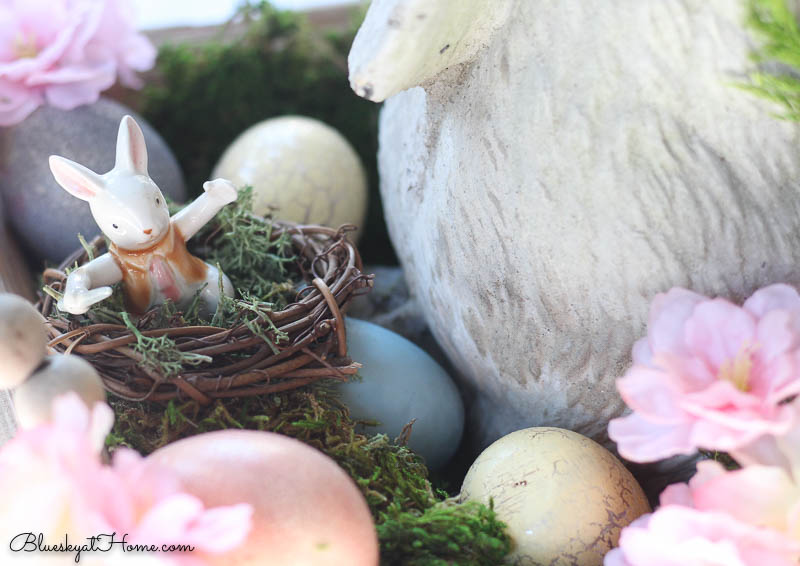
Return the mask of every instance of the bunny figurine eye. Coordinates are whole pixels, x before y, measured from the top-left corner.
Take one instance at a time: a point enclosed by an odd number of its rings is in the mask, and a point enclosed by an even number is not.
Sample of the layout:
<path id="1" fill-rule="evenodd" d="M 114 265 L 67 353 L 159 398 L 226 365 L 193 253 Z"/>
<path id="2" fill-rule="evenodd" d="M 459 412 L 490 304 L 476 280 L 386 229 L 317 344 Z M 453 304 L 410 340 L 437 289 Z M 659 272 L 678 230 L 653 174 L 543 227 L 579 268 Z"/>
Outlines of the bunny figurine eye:
<path id="1" fill-rule="evenodd" d="M 63 298 L 57 308 L 76 314 L 85 313 L 91 305 L 111 295 L 110 283 L 122 281 L 127 305 L 130 312 L 142 314 L 150 307 L 168 299 L 180 305 L 188 303 L 199 293 L 208 313 L 215 311 L 221 292 L 233 297 L 233 288 L 228 278 L 215 268 L 189 253 L 185 243 L 225 205 L 237 198 L 236 190 L 230 182 L 220 179 L 204 184 L 204 194 L 171 218 L 163 194 L 147 173 L 147 152 L 142 131 L 130 116 L 125 116 L 120 123 L 114 168 L 103 176 L 62 157 L 50 156 L 50 166 L 57 182 L 72 195 L 89 202 L 93 217 L 103 232 L 111 241 L 109 252 L 70 273 Z"/>

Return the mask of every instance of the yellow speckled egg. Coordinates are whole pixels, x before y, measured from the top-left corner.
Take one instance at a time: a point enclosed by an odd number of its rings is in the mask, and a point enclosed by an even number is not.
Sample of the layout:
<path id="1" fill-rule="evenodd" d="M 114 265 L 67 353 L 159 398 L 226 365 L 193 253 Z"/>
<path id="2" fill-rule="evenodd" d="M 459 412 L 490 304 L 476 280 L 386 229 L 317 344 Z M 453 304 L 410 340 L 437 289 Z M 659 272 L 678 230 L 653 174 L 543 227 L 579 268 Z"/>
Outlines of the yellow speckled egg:
<path id="1" fill-rule="evenodd" d="M 224 177 L 239 185 L 251 184 L 254 189 L 254 213 L 264 215 L 273 207 L 278 207 L 274 217 L 301 223 L 319 224 L 336 228 L 345 223 L 352 223 L 363 229 L 367 200 L 367 188 L 365 172 L 357 154 L 344 137 L 331 127 L 317 120 L 299 116 L 285 116 L 260 122 L 244 132 L 228 147 L 215 167 L 212 178 Z"/>
<path id="2" fill-rule="evenodd" d="M 559 428 L 537 427 L 516 431 L 499 439 L 483 451 L 468 471 L 461 490 L 461 501 L 473 500 L 488 503 L 492 497 L 498 518 L 508 525 L 508 532 L 514 542 L 514 549 L 508 560 L 517 566 L 602 566 L 604 554 L 617 544 L 621 529 L 651 509 L 640 486 L 620 461 L 602 446 L 579 434 Z"/>

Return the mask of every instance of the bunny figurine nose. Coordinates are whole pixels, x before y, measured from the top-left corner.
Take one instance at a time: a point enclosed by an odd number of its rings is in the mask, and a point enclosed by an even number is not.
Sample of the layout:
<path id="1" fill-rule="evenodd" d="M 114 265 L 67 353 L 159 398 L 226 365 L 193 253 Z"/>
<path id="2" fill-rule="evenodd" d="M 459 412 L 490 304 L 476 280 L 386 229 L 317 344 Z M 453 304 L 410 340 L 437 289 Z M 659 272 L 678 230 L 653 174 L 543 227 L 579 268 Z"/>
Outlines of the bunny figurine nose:
<path id="1" fill-rule="evenodd" d="M 152 233 L 152 229 L 145 229 L 147 230 L 143 230 L 144 234 L 149 235 Z"/>

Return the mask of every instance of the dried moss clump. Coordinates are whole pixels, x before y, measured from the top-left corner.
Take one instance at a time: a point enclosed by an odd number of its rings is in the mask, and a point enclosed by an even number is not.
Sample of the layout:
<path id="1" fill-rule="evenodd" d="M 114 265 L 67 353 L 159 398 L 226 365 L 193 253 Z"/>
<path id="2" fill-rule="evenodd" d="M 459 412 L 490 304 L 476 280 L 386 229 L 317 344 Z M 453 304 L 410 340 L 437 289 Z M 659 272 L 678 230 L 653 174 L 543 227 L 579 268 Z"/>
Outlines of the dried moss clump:
<path id="1" fill-rule="evenodd" d="M 511 547 L 502 524 L 491 509 L 479 504 L 457 505 L 444 499 L 446 494 L 436 493 L 427 477 L 427 468 L 417 455 L 383 435 L 370 438 L 358 433 L 347 409 L 324 383 L 311 387 L 272 395 L 225 400 L 204 407 L 192 401 L 181 404 L 170 402 L 166 407 L 153 403 L 139 403 L 113 398 L 111 402 L 117 416 L 108 444 L 112 449 L 123 444 L 146 454 L 168 443 L 190 435 L 216 430 L 234 428 L 272 431 L 296 438 L 326 453 L 348 472 L 363 492 L 376 522 L 381 548 L 382 565 L 492 565 L 500 563 Z"/>

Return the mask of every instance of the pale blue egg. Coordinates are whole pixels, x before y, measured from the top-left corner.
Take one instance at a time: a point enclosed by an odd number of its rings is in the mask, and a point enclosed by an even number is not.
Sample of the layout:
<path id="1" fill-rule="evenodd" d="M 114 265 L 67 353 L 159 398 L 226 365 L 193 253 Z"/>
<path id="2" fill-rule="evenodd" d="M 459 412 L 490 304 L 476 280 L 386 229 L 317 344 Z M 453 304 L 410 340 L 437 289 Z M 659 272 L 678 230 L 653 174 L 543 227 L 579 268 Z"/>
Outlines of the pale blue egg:
<path id="1" fill-rule="evenodd" d="M 346 322 L 348 351 L 351 358 L 364 366 L 358 371 L 364 380 L 338 384 L 343 402 L 348 406 L 354 418 L 379 421 L 379 426 L 365 428 L 367 434 L 385 433 L 392 439 L 399 435 L 406 424 L 415 419 L 408 446 L 423 456 L 429 468 L 438 469 L 445 465 L 454 454 L 459 445 L 464 425 L 464 407 L 459 391 L 447 373 L 423 350 L 401 336 L 373 323 L 347 317 Z"/>

